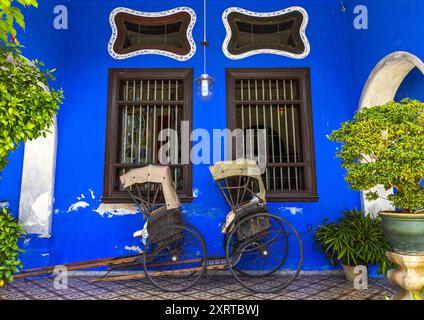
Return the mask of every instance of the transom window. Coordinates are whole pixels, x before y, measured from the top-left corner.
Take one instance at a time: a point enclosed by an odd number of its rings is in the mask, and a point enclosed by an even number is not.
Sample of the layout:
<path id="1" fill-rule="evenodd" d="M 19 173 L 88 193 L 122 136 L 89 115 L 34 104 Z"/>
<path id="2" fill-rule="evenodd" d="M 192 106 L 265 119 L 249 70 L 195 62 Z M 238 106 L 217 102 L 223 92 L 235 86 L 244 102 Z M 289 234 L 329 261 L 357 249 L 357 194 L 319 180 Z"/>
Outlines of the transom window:
<path id="1" fill-rule="evenodd" d="M 178 132 L 178 141 L 181 142 L 181 121 L 191 121 L 192 107 L 192 71 L 188 69 L 138 69 L 122 70 L 112 69 L 110 73 L 109 88 L 109 103 L 106 154 L 104 189 L 103 202 L 130 202 L 129 195 L 121 189 L 119 177 L 133 168 L 140 167 L 149 164 L 159 164 L 159 150 L 165 142 L 159 141 L 159 133 L 164 129 L 172 129 Z M 171 148 L 178 151 L 178 164 L 170 164 L 174 184 L 183 201 L 189 201 L 192 195 L 191 178 L 191 165 L 181 165 L 181 153 L 180 145 L 176 148 Z"/>
<path id="2" fill-rule="evenodd" d="M 247 158 L 257 158 L 261 156 L 259 150 L 263 149 L 266 156 L 266 170 L 263 177 L 269 200 L 282 201 L 317 201 L 313 136 L 310 97 L 309 69 L 227 69 L 228 125 L 230 129 L 242 129 L 244 133 L 244 144 L 243 156 Z M 259 130 L 264 130 L 265 134 L 264 146 L 258 148 L 261 142 Z M 233 157 L 237 157 L 234 149 Z M 248 131 L 255 133 L 249 135 Z"/>

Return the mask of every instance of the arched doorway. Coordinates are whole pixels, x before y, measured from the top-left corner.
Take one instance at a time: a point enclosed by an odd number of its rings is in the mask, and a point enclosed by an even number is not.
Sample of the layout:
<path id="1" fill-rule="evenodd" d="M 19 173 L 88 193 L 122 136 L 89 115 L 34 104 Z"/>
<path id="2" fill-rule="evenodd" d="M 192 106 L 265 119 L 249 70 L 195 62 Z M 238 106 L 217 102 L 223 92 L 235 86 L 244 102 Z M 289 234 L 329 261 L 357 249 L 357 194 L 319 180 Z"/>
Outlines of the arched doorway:
<path id="1" fill-rule="evenodd" d="M 381 105 L 394 100 L 399 88 L 406 77 L 414 68 L 418 68 L 424 75 L 424 63 L 416 56 L 410 53 L 402 51 L 398 51 L 388 55 L 379 62 L 373 70 L 370 75 L 363 90 L 359 106 L 359 109 Z M 382 199 L 370 202 L 366 200 L 363 191 L 361 194 L 363 210 L 367 213 L 375 215 L 381 210 L 392 210 L 393 208 L 389 201 Z M 378 186 L 374 189 L 385 199 L 393 190 L 386 191 L 382 186 Z"/>

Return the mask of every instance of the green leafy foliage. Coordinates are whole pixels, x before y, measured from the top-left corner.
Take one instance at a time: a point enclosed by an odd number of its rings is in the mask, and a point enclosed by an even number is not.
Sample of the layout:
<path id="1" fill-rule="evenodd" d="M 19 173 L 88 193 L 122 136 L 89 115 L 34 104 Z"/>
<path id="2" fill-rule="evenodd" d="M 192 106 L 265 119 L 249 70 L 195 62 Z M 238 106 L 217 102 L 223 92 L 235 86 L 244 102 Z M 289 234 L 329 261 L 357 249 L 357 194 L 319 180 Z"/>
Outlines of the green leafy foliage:
<path id="1" fill-rule="evenodd" d="M 56 114 L 63 97 L 62 89 L 57 91 L 51 88 L 50 91 L 46 91 L 42 86 L 48 86 L 48 79 L 54 79 L 52 75 L 53 70 L 44 70 L 44 64 L 36 60 L 31 62 L 20 55 L 20 51 L 17 45 L 13 46 L 10 45 L 6 46 L 0 46 L 0 158 L 0 173 L 7 163 L 7 157 L 10 152 L 15 150 L 21 142 L 35 139 L 42 135 L 45 136 L 48 132 L 48 128 L 52 125 L 53 117 Z"/>
<path id="2" fill-rule="evenodd" d="M 413 300 L 424 300 L 424 286 L 419 293 L 413 293 Z"/>
<path id="3" fill-rule="evenodd" d="M 375 264 L 379 264 L 379 271 L 385 274 L 390 263 L 386 256 L 386 251 L 390 249 L 390 246 L 386 240 L 382 231 L 380 219 L 364 215 L 364 213 L 355 209 L 350 211 L 343 212 L 342 217 L 336 222 L 329 223 L 326 219 L 317 229 L 315 238 L 322 247 L 325 253 L 334 265 L 340 261 L 344 264 L 349 266 Z"/>
<path id="4" fill-rule="evenodd" d="M 348 171 L 345 179 L 354 190 L 369 190 L 378 185 L 383 185 L 387 191 L 394 187 L 397 191 L 388 197 L 389 201 L 393 202 L 394 206 L 408 212 L 414 212 L 424 208 L 424 188 L 422 184 L 424 177 L 424 103 L 414 100 L 406 99 L 399 103 L 391 102 L 381 106 L 363 109 L 356 114 L 353 120 L 343 123 L 341 128 L 333 132 L 329 138 L 342 144 L 341 150 L 336 154 L 342 161 L 342 166 Z M 365 194 L 368 200 L 376 200 L 380 196 L 375 192 L 369 191 Z"/>
<path id="5" fill-rule="evenodd" d="M 25 25 L 24 17 L 20 9 L 15 4 L 19 4 L 25 7 L 38 7 L 38 3 L 37 0 L 16 0 L 18 1 L 10 0 L 0 0 L 0 40 L 7 42 L 9 36 L 16 37 L 17 33 L 15 27 L 15 23 L 24 29 Z"/>
<path id="6" fill-rule="evenodd" d="M 18 240 L 25 232 L 22 227 L 10 213 L 7 209 L 0 210 L 0 288 L 5 283 L 12 282 L 14 273 L 15 275 L 22 266 L 21 262 L 18 257 L 19 253 L 24 251 L 18 248 Z"/>

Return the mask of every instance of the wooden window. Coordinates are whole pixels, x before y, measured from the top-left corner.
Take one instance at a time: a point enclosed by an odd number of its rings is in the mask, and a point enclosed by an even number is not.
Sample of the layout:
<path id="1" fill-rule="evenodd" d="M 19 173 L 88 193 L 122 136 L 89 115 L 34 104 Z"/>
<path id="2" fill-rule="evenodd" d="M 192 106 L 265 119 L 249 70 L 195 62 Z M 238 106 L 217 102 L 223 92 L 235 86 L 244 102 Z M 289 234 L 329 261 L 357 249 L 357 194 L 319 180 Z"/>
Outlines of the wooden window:
<path id="1" fill-rule="evenodd" d="M 224 13 L 223 18 L 227 33 L 224 43 L 224 52 L 226 56 L 232 59 L 241 59 L 256 54 L 266 53 L 267 54 L 274 54 L 296 58 L 305 58 L 310 52 L 309 43 L 305 32 L 308 21 L 308 14 L 303 8 L 297 7 L 293 7 L 283 10 L 274 12 L 258 13 L 235 7 L 230 7 Z"/>
<path id="2" fill-rule="evenodd" d="M 130 202 L 130 196 L 121 189 L 119 177 L 130 169 L 139 167 L 149 164 L 159 164 L 158 153 L 163 142 L 158 140 L 160 130 L 169 128 L 177 130 L 179 139 L 179 147 L 181 143 L 181 121 L 189 121 L 191 132 L 192 110 L 192 69 L 111 69 L 109 76 L 109 97 L 104 185 L 103 202 Z M 174 185 L 182 201 L 190 201 L 192 196 L 191 165 L 187 164 L 181 165 L 181 151 L 178 147 L 178 164 L 171 164 L 171 168 Z"/>
<path id="3" fill-rule="evenodd" d="M 109 52 L 115 58 L 122 59 L 141 54 L 155 54 L 164 55 L 181 61 L 186 60 L 192 57 L 196 50 L 196 46 L 192 36 L 192 32 L 196 19 L 196 13 L 190 8 L 183 7 L 157 13 L 151 12 L 142 12 L 124 8 L 118 8 L 112 11 L 110 19 L 113 32 L 109 45 Z"/>
<path id="4" fill-rule="evenodd" d="M 317 201 L 312 121 L 311 106 L 309 69 L 227 69 L 227 99 L 228 127 L 233 130 L 238 128 L 244 131 L 243 153 L 251 152 L 243 155 L 248 158 L 258 157 L 258 129 L 265 129 L 265 149 L 267 167 L 263 177 L 269 201 Z M 253 138 L 247 138 L 249 129 L 255 133 Z M 236 157 L 235 146 L 232 157 Z"/>

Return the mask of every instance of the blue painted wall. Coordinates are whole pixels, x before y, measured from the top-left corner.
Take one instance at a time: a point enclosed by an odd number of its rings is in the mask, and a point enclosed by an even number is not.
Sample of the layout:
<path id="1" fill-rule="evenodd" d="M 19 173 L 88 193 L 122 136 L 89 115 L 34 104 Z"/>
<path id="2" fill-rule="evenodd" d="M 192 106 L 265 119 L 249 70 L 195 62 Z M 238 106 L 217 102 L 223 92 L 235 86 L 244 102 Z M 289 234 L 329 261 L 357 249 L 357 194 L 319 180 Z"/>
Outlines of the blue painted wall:
<path id="1" fill-rule="evenodd" d="M 368 31 L 353 31 L 351 7 L 356 1 L 348 2 L 349 12 L 342 12 L 339 0 L 301 0 L 293 1 L 263 0 L 235 1 L 208 0 L 209 44 L 208 68 L 216 80 L 215 95 L 210 103 L 202 103 L 194 97 L 193 112 L 193 128 L 204 128 L 211 132 L 215 128 L 224 129 L 226 125 L 225 68 L 274 67 L 309 67 L 311 71 L 313 119 L 319 201 L 315 203 L 271 203 L 270 209 L 288 219 L 301 233 L 310 225 L 317 226 L 324 218 L 337 219 L 341 210 L 361 207 L 359 193 L 350 190 L 343 179 L 344 173 L 334 156 L 337 146 L 325 137 L 342 122 L 351 118 L 356 109 L 362 87 L 375 64 L 390 51 L 404 49 L 423 56 L 424 46 L 408 44 L 414 39 L 418 43 L 422 33 L 415 31 L 406 40 L 404 30 L 416 28 L 420 12 L 411 5 L 419 1 L 392 1 L 399 4 L 409 2 L 408 12 L 418 18 L 406 21 L 392 20 L 396 26 L 388 28 L 382 17 L 373 10 L 381 9 L 390 17 L 398 17 L 400 6 L 379 8 L 375 3 L 383 4 L 388 1 L 361 1 L 369 4 L 373 17 Z M 182 62 L 159 56 L 140 56 L 124 60 L 115 60 L 108 55 L 107 46 L 110 37 L 109 14 L 117 5 L 143 11 L 160 11 L 183 5 L 192 7 L 197 13 L 199 19 L 194 31 L 195 40 L 200 43 L 202 35 L 202 2 L 198 0 L 131 1 L 127 0 L 113 1 L 88 0 L 67 2 L 52 1 L 29 14 L 27 31 L 20 39 L 29 48 L 24 51 L 29 58 L 37 57 L 58 68 L 58 80 L 54 85 L 64 87 L 66 99 L 58 115 L 59 137 L 57 159 L 57 169 L 52 237 L 48 242 L 50 263 L 62 263 L 80 260 L 129 254 L 125 247 L 141 244 L 131 236 L 144 225 L 140 215 L 115 216 L 102 216 L 95 212 L 101 202 L 104 162 L 107 101 L 108 68 L 170 68 L 193 67 L 195 77 L 201 73 L 202 63 L 201 49 L 190 61 Z M 311 53 L 306 59 L 298 60 L 270 55 L 256 56 L 237 61 L 228 60 L 220 49 L 226 32 L 220 18 L 226 7 L 239 6 L 254 11 L 275 11 L 292 5 L 301 5 L 308 11 L 310 18 L 307 35 L 311 44 Z M 188 220 L 199 228 L 207 239 L 209 255 L 222 254 L 222 239 L 220 228 L 228 209 L 212 180 L 206 165 L 193 166 L 193 188 L 198 190 L 198 196 L 191 204 L 183 205 Z M 11 163 L 4 172 L 0 185 L 0 198 L 8 199 L 15 213 L 18 207 L 23 147 L 10 156 Z M 302 234 L 305 250 L 304 270 L 323 270 L 333 268 L 313 241 L 313 234 Z M 69 11 L 69 30 L 53 30 L 53 4 L 66 4 Z M 90 207 L 73 212 L 66 211 L 82 194 Z M 38 263 L 36 259 L 26 259 L 27 267 Z M 373 39 L 383 31 L 383 36 Z M 91 198 L 90 189 L 96 198 Z"/>
<path id="2" fill-rule="evenodd" d="M 350 55 L 352 63 L 352 76 L 354 103 L 358 105 L 363 88 L 369 75 L 377 63 L 387 55 L 396 51 L 406 51 L 418 56 L 422 61 L 424 58 L 424 44 L 422 37 L 424 30 L 424 26 L 421 22 L 424 18 L 424 1 L 413 0 L 349 0 L 344 2 L 346 2 L 349 14 L 349 22 L 347 33 L 349 37 L 350 49 Z M 424 81 L 415 69 L 405 80 L 398 93 L 397 100 L 408 96 L 413 98 L 424 99 Z M 369 18 L 368 16 L 369 28 L 366 30 L 356 30 L 353 25 L 353 20 L 355 16 L 353 13 L 354 7 L 358 5 L 365 5 L 368 9 Z"/>

